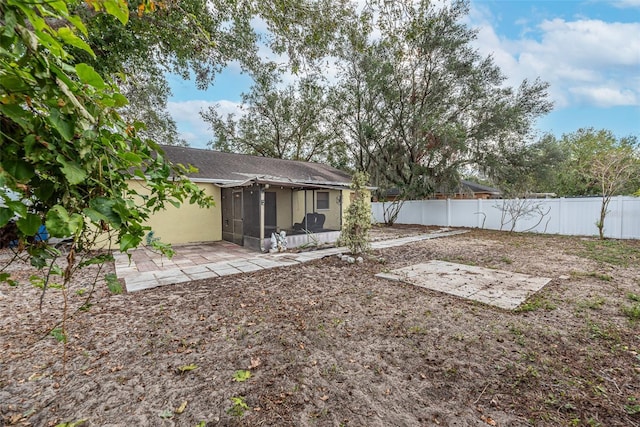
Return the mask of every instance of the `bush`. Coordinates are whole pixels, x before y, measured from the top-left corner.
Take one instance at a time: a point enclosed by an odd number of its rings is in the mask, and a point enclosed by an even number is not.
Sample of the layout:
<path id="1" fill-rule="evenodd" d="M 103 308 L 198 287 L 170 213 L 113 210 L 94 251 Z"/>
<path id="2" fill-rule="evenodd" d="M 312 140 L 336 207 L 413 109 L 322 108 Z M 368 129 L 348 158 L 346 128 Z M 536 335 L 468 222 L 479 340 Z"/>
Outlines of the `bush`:
<path id="1" fill-rule="evenodd" d="M 371 207 L 368 198 L 369 193 L 366 190 L 366 186 L 369 176 L 363 172 L 356 172 L 353 177 L 351 187 L 354 192 L 353 198 L 347 210 L 339 239 L 339 244 L 347 246 L 352 254 L 360 254 L 368 251 L 370 247 L 369 238 L 369 231 L 371 227 Z"/>

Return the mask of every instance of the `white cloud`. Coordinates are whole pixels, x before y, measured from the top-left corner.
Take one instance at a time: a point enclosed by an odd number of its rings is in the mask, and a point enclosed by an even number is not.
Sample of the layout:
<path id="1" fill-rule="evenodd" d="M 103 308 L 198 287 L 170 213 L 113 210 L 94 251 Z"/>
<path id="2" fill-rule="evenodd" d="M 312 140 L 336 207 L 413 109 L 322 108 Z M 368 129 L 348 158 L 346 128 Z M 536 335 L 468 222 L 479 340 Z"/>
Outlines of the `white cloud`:
<path id="1" fill-rule="evenodd" d="M 537 23 L 527 22 L 536 30 L 524 32 L 515 40 L 497 36 L 493 26 L 493 18 L 486 7 L 475 6 L 470 17 L 472 25 L 479 29 L 476 45 L 482 55 L 492 55 L 496 63 L 508 77 L 508 84 L 516 87 L 523 78 L 533 79 L 538 77 L 551 84 L 549 93 L 557 107 L 580 106 L 610 107 L 617 106 L 640 106 L 640 87 L 638 83 L 638 71 L 640 67 L 640 23 L 605 22 L 600 20 L 582 19 L 571 21 L 560 19 L 544 20 Z"/>
<path id="2" fill-rule="evenodd" d="M 196 100 L 190 100 L 188 101 L 172 101 L 168 102 L 168 111 L 177 123 L 179 135 L 188 142 L 190 146 L 204 148 L 211 139 L 213 135 L 208 125 L 201 117 L 200 112 L 207 109 L 209 107 L 218 105 L 218 111 L 224 116 L 230 113 L 242 114 L 239 103 L 225 100 L 214 101 Z"/>
<path id="3" fill-rule="evenodd" d="M 621 89 L 613 85 L 609 87 L 601 86 L 596 87 L 588 86 L 579 86 L 570 88 L 569 91 L 579 100 L 586 104 L 593 105 L 600 107 L 627 106 L 633 106 L 639 104 L 638 94 L 630 90 Z"/>
<path id="4" fill-rule="evenodd" d="M 640 8 L 640 0 L 619 0 L 613 2 L 613 5 L 619 8 Z"/>

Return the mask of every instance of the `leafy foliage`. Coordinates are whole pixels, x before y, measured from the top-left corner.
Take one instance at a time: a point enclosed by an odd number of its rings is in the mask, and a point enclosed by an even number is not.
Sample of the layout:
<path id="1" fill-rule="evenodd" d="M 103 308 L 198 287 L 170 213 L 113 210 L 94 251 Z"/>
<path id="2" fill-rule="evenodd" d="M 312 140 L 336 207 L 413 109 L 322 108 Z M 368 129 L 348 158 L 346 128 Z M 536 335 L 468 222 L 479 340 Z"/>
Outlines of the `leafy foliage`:
<path id="1" fill-rule="evenodd" d="M 210 107 L 208 111 L 202 113 L 203 118 L 211 124 L 216 139 L 210 143 L 213 148 L 233 152 L 240 152 L 268 157 L 307 161 L 328 161 L 332 164 L 336 148 L 334 142 L 326 127 L 327 121 L 328 101 L 321 86 L 314 77 L 301 79 L 298 83 L 278 90 L 279 77 L 274 74 L 259 77 L 249 93 L 243 96 L 243 106 L 248 110 L 241 116 L 228 115 L 225 120 L 217 111 L 216 107 Z"/>
<path id="2" fill-rule="evenodd" d="M 173 73 L 185 79 L 194 79 L 198 88 L 203 89 L 214 83 L 216 75 L 230 62 L 250 71 L 257 69 L 264 59 L 261 51 L 269 51 L 275 56 L 286 55 L 294 72 L 306 63 L 322 56 L 332 44 L 336 29 L 347 9 L 348 1 L 324 0 L 245 1 L 233 0 L 184 0 L 176 2 L 145 1 L 128 2 L 128 20 L 124 26 L 112 16 L 94 11 L 84 3 L 79 3 L 75 9 L 88 29 L 87 43 L 95 53 L 95 58 L 79 52 L 79 58 L 93 66 L 100 74 L 114 76 L 123 93 L 130 96 L 131 105 L 119 110 L 127 119 L 144 121 L 147 126 L 143 134 L 169 144 L 185 144 L 177 135 L 175 123 L 167 111 L 167 99 L 170 94 L 165 73 Z M 259 33 L 255 29 L 255 22 L 261 23 Z"/>
<path id="3" fill-rule="evenodd" d="M 625 194 L 632 194 L 640 185 L 640 146 L 636 137 L 630 137 L 616 138 L 611 131 L 588 128 L 583 128 L 573 133 L 565 134 L 558 143 L 567 154 L 567 158 L 558 169 L 558 180 L 557 193 L 562 195 L 573 196 L 601 195 L 605 193 L 612 195 Z"/>
<path id="4" fill-rule="evenodd" d="M 468 2 L 459 1 L 443 7 L 425 0 L 413 3 L 374 1 L 364 11 L 359 22 L 346 36 L 339 62 L 340 78 L 334 93 L 334 125 L 339 136 L 347 147 L 357 169 L 369 171 L 374 185 L 383 188 L 398 188 L 402 198 L 428 196 L 444 184 L 458 181 L 460 168 L 470 164 L 483 164 L 488 152 L 528 139 L 534 119 L 549 111 L 552 105 L 547 101 L 547 83 L 525 81 L 516 89 L 504 86 L 505 77 L 490 57 L 484 58 L 471 46 L 476 34 L 464 24 L 463 20 L 468 11 Z M 376 28 L 380 33 L 379 38 L 371 35 Z"/>
<path id="5" fill-rule="evenodd" d="M 62 275 L 66 285 L 75 267 L 75 254 L 81 250 L 88 250 L 102 239 L 101 245 L 108 245 L 112 236 L 122 252 L 135 248 L 149 229 L 144 223 L 152 213 L 164 208 L 165 204 L 187 201 L 208 207 L 212 202 L 194 183 L 182 177 L 187 168 L 172 165 L 166 161 L 158 144 L 137 137 L 142 123 L 125 123 L 116 111 L 128 101 L 110 80 L 99 74 L 91 65 L 77 61 L 70 52 L 72 47 L 90 57 L 96 56 L 85 40 L 90 36 L 80 17 L 70 13 L 65 2 L 44 2 L 28 3 L 18 0 L 0 2 L 0 14 L 5 18 L 0 40 L 0 134 L 2 138 L 0 167 L 0 228 L 16 217 L 18 250 L 26 250 L 33 266 L 50 269 L 50 273 Z M 62 252 L 45 242 L 37 242 L 30 238 L 43 223 L 52 238 L 72 238 L 73 243 L 66 257 L 67 267 L 63 270 L 55 264 Z M 93 13 L 102 14 L 103 10 L 119 20 L 119 25 L 126 24 L 128 16 L 127 4 L 112 0 L 91 2 Z M 130 186 L 130 180 L 137 180 L 141 186 Z"/>
<path id="6" fill-rule="evenodd" d="M 250 409 L 245 400 L 244 396 L 239 396 L 235 397 L 231 397 L 230 399 L 232 402 L 232 407 L 227 410 L 228 413 L 234 416 L 238 417 L 242 417 L 246 411 Z"/>
<path id="7" fill-rule="evenodd" d="M 347 209 L 339 239 L 339 244 L 347 246 L 352 254 L 358 254 L 366 252 L 369 248 L 370 244 L 369 239 L 369 231 L 371 227 L 371 208 L 367 199 L 369 194 L 366 188 L 368 176 L 365 172 L 357 172 L 353 175 L 351 188 L 353 191 L 353 197 Z"/>

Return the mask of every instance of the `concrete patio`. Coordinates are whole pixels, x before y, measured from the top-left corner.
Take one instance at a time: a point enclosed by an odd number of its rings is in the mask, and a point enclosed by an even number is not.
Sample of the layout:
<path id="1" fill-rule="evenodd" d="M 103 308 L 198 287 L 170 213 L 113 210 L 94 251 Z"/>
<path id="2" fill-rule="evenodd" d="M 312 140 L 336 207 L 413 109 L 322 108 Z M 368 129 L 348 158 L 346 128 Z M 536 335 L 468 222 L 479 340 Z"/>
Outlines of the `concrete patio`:
<path id="1" fill-rule="evenodd" d="M 476 301 L 508 310 L 516 309 L 530 296 L 544 287 L 552 279 L 543 277 L 536 277 L 525 274 L 435 260 L 377 274 L 376 277 L 399 281 L 432 290 Z"/>

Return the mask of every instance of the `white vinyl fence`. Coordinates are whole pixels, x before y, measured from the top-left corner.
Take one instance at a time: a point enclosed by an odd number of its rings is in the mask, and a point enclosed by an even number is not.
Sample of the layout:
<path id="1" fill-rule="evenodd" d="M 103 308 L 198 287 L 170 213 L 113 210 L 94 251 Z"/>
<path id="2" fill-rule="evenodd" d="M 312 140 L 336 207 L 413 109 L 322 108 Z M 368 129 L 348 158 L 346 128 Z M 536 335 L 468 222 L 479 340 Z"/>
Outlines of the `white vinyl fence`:
<path id="1" fill-rule="evenodd" d="M 511 230 L 510 214 L 505 214 L 506 207 L 538 208 L 531 215 L 517 219 L 514 231 L 527 231 L 550 234 L 591 236 L 599 234 L 596 225 L 599 218 L 602 199 L 597 196 L 587 198 L 570 198 L 510 200 L 505 199 L 437 200 L 405 201 L 400 211 L 396 222 L 400 224 L 417 224 L 450 227 L 462 227 Z M 611 199 L 605 221 L 604 233 L 606 237 L 625 239 L 640 239 L 640 197 L 618 196 Z M 384 209 L 391 203 L 373 202 L 372 207 L 374 222 L 384 222 Z"/>

